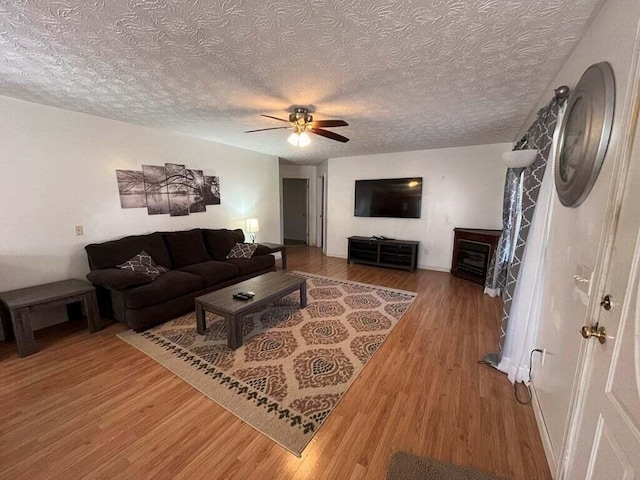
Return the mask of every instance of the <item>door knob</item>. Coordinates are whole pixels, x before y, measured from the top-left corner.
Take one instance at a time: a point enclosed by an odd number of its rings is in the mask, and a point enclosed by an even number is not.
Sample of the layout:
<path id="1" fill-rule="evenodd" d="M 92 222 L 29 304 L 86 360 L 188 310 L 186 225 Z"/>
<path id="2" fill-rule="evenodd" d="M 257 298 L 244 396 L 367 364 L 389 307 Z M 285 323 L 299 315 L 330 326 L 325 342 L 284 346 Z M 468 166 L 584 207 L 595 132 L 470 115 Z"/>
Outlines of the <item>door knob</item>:
<path id="1" fill-rule="evenodd" d="M 608 294 L 604 296 L 602 301 L 600 302 L 600 306 L 604 308 L 604 309 L 608 311 L 611 310 L 612 306 L 612 300 L 610 295 Z"/>
<path id="2" fill-rule="evenodd" d="M 582 337 L 586 339 L 593 337 L 597 338 L 600 343 L 603 344 L 605 343 L 607 338 L 606 333 L 605 327 L 591 326 L 586 326 L 586 325 L 582 327 L 581 332 Z"/>

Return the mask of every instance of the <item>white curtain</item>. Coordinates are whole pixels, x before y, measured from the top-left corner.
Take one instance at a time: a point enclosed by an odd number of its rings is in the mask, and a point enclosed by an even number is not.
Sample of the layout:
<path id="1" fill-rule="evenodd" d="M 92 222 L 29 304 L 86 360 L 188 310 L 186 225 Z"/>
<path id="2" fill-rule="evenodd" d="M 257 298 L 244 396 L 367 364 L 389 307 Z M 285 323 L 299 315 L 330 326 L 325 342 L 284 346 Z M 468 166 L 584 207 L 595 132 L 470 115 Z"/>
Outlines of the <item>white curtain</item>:
<path id="1" fill-rule="evenodd" d="M 545 271 L 543 259 L 545 255 L 548 242 L 553 203 L 554 187 L 554 170 L 555 156 L 551 153 L 547 166 L 548 170 L 542 181 L 522 261 L 522 266 L 513 296 L 508 325 L 501 358 L 498 369 L 507 374 L 509 379 L 512 383 L 529 381 L 530 353 L 534 349 L 538 330 L 540 305 L 542 298 L 542 288 Z"/>

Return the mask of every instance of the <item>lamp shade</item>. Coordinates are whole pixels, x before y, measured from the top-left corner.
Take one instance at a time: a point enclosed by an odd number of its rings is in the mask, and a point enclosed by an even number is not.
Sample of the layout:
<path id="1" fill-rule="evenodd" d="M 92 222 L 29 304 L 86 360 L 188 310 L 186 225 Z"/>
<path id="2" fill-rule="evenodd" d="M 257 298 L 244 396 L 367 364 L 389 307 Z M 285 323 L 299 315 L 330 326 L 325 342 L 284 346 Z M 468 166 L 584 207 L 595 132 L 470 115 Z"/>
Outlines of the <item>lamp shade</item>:
<path id="1" fill-rule="evenodd" d="M 503 153 L 502 156 L 503 163 L 509 168 L 518 169 L 525 168 L 533 164 L 536 158 L 538 153 L 538 149 L 526 149 L 522 150 L 516 150 Z"/>
<path id="2" fill-rule="evenodd" d="M 248 219 L 247 220 L 247 229 L 248 233 L 254 233 L 259 231 L 259 227 L 258 220 L 255 218 L 250 218 Z"/>
<path id="3" fill-rule="evenodd" d="M 307 132 L 294 132 L 289 136 L 288 141 L 291 145 L 300 147 L 304 147 L 309 145 L 311 141 L 309 136 Z"/>

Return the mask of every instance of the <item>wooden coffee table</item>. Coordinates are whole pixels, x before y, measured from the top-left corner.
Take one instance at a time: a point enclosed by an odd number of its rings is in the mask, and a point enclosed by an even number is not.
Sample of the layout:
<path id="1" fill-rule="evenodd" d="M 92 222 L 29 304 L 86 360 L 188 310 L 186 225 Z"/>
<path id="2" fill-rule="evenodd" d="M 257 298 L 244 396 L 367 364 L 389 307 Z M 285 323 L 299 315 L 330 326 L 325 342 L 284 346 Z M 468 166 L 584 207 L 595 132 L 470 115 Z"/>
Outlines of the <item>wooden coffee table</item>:
<path id="1" fill-rule="evenodd" d="M 283 297 L 296 290 L 300 289 L 300 307 L 305 308 L 307 304 L 306 287 L 306 281 L 304 277 L 286 274 L 282 272 L 271 272 L 195 298 L 197 332 L 202 335 L 206 329 L 206 311 L 225 317 L 228 327 L 228 347 L 234 350 L 243 344 L 242 321 L 244 315 L 248 313 L 259 309 L 274 301 Z M 233 299 L 233 293 L 255 291 L 255 297 L 246 301 Z"/>

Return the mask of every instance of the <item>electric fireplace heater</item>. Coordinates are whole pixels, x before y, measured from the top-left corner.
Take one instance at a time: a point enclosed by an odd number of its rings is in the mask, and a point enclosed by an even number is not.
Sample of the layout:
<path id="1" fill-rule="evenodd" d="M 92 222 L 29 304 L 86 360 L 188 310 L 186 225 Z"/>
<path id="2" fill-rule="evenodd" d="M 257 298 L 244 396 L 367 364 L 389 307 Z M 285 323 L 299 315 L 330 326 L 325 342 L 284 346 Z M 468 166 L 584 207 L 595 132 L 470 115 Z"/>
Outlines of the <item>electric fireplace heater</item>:
<path id="1" fill-rule="evenodd" d="M 501 233 L 501 230 L 489 230 L 456 228 L 454 240 L 451 273 L 455 275 L 480 284 L 484 284 L 491 259 Z"/>
<path id="2" fill-rule="evenodd" d="M 485 278 L 488 266 L 489 259 L 490 246 L 489 244 L 463 240 L 459 240 L 457 247 L 458 251 L 456 262 L 456 266 L 457 270 L 465 272 Z"/>

